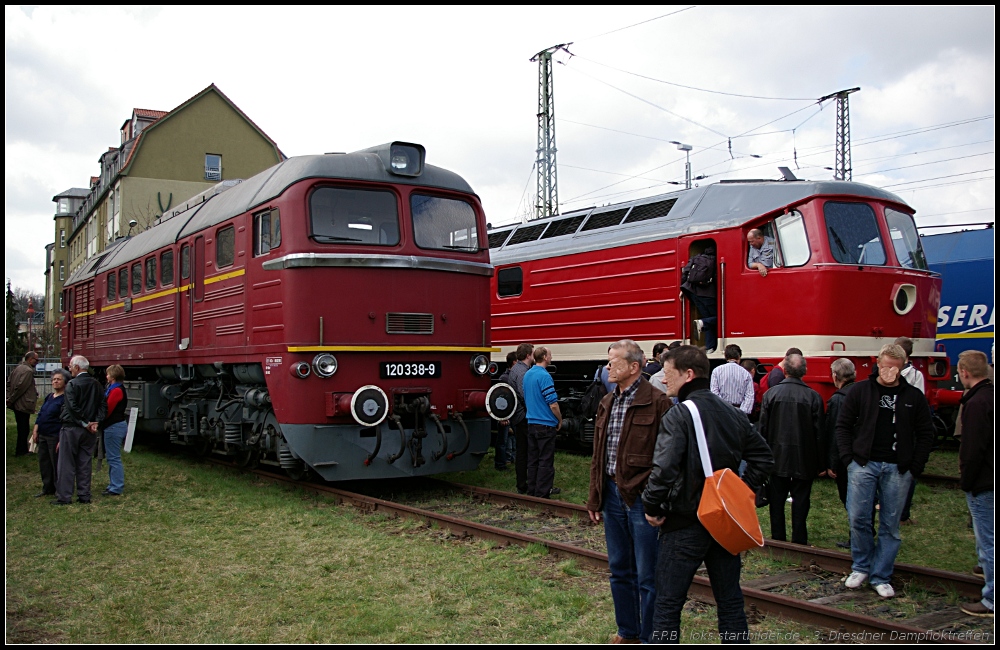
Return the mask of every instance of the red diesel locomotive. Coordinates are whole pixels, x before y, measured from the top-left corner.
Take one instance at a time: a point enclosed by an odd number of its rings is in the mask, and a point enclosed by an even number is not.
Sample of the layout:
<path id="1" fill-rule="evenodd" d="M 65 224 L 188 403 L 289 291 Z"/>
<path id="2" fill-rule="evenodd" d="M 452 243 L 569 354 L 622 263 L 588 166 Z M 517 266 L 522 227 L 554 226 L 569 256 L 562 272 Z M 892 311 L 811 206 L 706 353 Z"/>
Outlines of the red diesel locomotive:
<path id="1" fill-rule="evenodd" d="M 241 464 L 270 463 L 300 477 L 311 470 L 328 480 L 393 477 L 475 469 L 490 445 L 490 416 L 509 417 L 517 399 L 507 385 L 490 386 L 489 262 L 482 207 L 469 185 L 455 173 L 425 164 L 423 146 L 397 142 L 354 153 L 291 158 L 243 182 L 224 182 L 162 216 L 150 230 L 115 243 L 75 272 L 65 286 L 64 359 L 82 353 L 97 370 L 116 363 L 126 367 L 128 392 L 144 430 L 168 432 L 173 442 L 235 457 Z"/>
<path id="2" fill-rule="evenodd" d="M 800 347 L 809 361 L 806 381 L 827 399 L 834 391 L 829 369 L 831 361 L 842 356 L 854 361 L 861 379 L 869 374 L 880 346 L 904 334 L 914 340 L 913 364 L 925 373 L 931 403 L 940 401 L 934 381 L 948 376 L 948 357 L 934 347 L 941 283 L 938 275 L 928 271 L 912 216 L 914 210 L 892 193 L 859 183 L 791 181 L 729 181 L 630 202 L 578 210 L 554 217 L 490 230 L 491 259 L 496 268 L 492 289 L 492 340 L 506 351 L 524 341 L 550 346 L 557 367 L 556 380 L 565 409 L 572 413 L 575 403 L 605 358 L 608 344 L 622 338 L 635 339 L 648 354 L 656 342 L 678 340 L 704 346 L 704 338 L 693 325 L 699 315 L 688 299 L 680 298 L 681 270 L 690 258 L 712 245 L 717 249 L 716 292 L 718 347 L 711 357 L 720 361 L 726 344 L 739 344 L 745 357 L 759 360 L 759 371 L 781 360 L 788 347 Z M 764 277 L 748 266 L 748 232 L 755 227 L 774 239 L 775 267 Z M 567 427 L 567 434 L 587 440 L 586 423 L 579 417 Z"/>

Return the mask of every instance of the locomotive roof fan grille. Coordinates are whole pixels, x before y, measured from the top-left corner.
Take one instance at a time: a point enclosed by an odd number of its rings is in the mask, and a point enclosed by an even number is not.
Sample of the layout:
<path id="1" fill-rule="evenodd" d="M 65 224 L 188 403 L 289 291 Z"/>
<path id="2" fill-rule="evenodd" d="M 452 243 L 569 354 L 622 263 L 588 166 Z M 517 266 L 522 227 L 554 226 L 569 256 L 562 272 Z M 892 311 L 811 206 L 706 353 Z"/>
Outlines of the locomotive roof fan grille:
<path id="1" fill-rule="evenodd" d="M 389 334 L 434 334 L 434 315 L 423 313 L 395 313 L 391 312 L 387 313 L 386 326 L 386 332 Z"/>

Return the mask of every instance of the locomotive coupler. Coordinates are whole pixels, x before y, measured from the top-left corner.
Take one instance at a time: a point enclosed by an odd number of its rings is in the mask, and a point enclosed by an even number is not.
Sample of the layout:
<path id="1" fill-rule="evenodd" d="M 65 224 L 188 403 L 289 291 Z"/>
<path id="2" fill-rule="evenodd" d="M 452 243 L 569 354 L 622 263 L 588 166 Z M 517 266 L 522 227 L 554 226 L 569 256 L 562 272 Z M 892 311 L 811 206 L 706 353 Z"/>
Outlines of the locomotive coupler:
<path id="1" fill-rule="evenodd" d="M 442 444 L 440 450 L 432 454 L 432 458 L 435 462 L 447 454 L 447 436 L 439 416 L 435 413 L 431 413 L 430 418 L 435 424 L 440 435 Z"/>

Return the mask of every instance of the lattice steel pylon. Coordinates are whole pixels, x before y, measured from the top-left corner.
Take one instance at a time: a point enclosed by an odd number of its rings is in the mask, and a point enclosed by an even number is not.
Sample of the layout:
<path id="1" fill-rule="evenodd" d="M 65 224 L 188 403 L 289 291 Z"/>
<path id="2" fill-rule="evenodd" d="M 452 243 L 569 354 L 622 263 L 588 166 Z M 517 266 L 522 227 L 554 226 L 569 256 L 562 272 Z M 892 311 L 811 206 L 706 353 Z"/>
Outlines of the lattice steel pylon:
<path id="1" fill-rule="evenodd" d="M 559 214 L 558 199 L 557 164 L 556 159 L 557 150 L 556 145 L 554 106 L 554 91 L 552 65 L 552 54 L 559 50 L 568 51 L 567 47 L 572 43 L 565 43 L 548 48 L 536 54 L 529 61 L 539 63 L 539 87 L 537 120 L 538 124 L 536 158 L 536 197 L 533 218 L 538 219 Z"/>
<path id="2" fill-rule="evenodd" d="M 852 170 L 850 140 L 850 124 L 848 95 L 860 90 L 860 86 L 855 88 L 839 91 L 821 98 L 820 102 L 833 98 L 837 99 L 836 117 L 837 121 L 836 130 L 834 180 L 852 180 Z"/>

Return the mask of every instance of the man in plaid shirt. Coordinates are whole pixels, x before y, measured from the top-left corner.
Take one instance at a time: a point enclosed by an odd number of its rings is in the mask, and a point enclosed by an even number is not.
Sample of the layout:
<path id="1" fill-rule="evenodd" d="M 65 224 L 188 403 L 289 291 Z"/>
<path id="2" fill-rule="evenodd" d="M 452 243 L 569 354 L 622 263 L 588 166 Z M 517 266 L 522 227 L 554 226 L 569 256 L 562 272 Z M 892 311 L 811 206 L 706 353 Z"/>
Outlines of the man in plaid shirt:
<path id="1" fill-rule="evenodd" d="M 657 545 L 657 530 L 647 524 L 640 495 L 644 488 L 652 466 L 652 459 L 660 421 L 671 404 L 666 395 L 653 387 L 641 374 L 642 352 L 636 342 L 626 339 L 613 344 L 609 350 L 609 380 L 616 385 L 615 390 L 604 397 L 595 416 L 594 452 L 592 457 L 590 487 L 587 508 L 592 522 L 604 521 L 610 572 L 610 582 L 618 629 L 613 643 L 636 643 L 649 641 L 653 626 Z"/>

